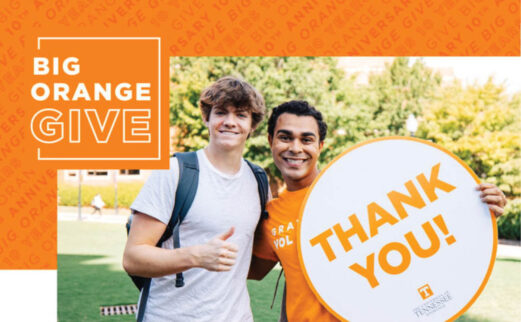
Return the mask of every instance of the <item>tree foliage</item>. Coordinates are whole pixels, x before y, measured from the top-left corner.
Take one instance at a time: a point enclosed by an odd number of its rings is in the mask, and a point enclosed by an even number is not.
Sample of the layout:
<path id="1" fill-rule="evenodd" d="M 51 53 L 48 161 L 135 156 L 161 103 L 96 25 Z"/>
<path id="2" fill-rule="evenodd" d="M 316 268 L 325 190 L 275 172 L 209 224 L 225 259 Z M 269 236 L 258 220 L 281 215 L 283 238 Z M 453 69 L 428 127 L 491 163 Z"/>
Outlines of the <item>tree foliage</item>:
<path id="1" fill-rule="evenodd" d="M 328 125 L 328 133 L 320 160 L 321 167 L 353 144 L 372 138 L 393 135 L 408 135 L 404 124 L 411 113 L 416 116 L 420 125 L 416 136 L 434 141 L 458 155 L 485 181 L 495 183 L 510 196 L 520 196 L 520 168 L 521 94 L 508 96 L 501 85 L 496 85 L 492 80 L 481 86 L 476 85 L 465 87 L 457 82 L 442 86 L 440 76 L 425 66 L 422 60 L 418 59 L 413 63 L 407 58 L 397 58 L 380 73 L 371 75 L 367 84 L 356 83 L 354 77 L 348 77 L 338 68 L 336 59 L 320 57 L 176 57 L 171 59 L 170 106 L 170 121 L 174 128 L 173 143 L 177 150 L 194 150 L 204 147 L 208 141 L 208 132 L 203 123 L 198 105 L 199 95 L 203 89 L 219 78 L 228 75 L 237 76 L 247 81 L 260 91 L 265 98 L 268 117 L 272 108 L 286 101 L 296 99 L 308 101 L 322 112 Z M 280 175 L 273 163 L 267 141 L 266 118 L 258 127 L 247 143 L 245 157 L 265 167 L 274 182 Z"/>
<path id="2" fill-rule="evenodd" d="M 425 109 L 419 131 L 419 135 L 443 146 L 457 155 L 462 159 L 485 181 L 495 184 L 508 195 L 519 196 L 521 191 L 519 179 L 521 163 L 520 147 L 521 133 L 521 102 L 519 94 L 509 97 L 505 92 L 503 86 L 494 84 L 491 78 L 483 85 L 474 85 L 464 88 L 460 83 L 456 82 L 440 91 L 436 100 Z"/>
<path id="3" fill-rule="evenodd" d="M 327 162 L 353 144 L 373 138 L 394 135 L 408 135 L 405 126 L 405 122 L 410 114 L 421 115 L 424 106 L 432 100 L 441 82 L 440 76 L 428 69 L 420 59 L 411 64 L 409 58 L 396 58 L 392 64 L 387 65 L 383 72 L 370 75 L 368 84 L 356 84 L 352 82 L 341 82 L 341 89 L 337 95 L 337 106 L 334 110 L 328 111 L 328 124 L 331 130 L 326 141 L 322 161 Z"/>
<path id="4" fill-rule="evenodd" d="M 411 65 L 408 58 L 397 58 L 380 74 L 371 75 L 367 89 L 367 98 L 365 102 L 369 108 L 372 118 L 370 126 L 373 132 L 377 131 L 377 136 L 401 135 L 408 135 L 405 125 L 406 120 L 411 113 L 417 116 L 422 114 L 424 106 L 430 103 L 439 87 L 441 82 L 440 76 L 434 73 L 419 60 Z"/>

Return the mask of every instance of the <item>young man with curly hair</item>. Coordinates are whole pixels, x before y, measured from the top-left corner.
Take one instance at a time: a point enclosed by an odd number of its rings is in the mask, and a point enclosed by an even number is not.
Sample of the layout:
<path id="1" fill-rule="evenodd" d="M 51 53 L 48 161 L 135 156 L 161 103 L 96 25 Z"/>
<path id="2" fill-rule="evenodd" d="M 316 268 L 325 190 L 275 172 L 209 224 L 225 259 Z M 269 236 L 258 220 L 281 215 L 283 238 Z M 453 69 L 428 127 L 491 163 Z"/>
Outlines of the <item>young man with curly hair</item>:
<path id="1" fill-rule="evenodd" d="M 166 229 L 174 206 L 179 170 L 178 163 L 173 157 L 170 161 L 170 170 L 154 170 L 131 207 L 134 216 L 124 254 L 123 263 L 125 270 L 132 275 L 152 278 L 143 321 L 253 321 L 246 283 L 246 279 L 250 263 L 254 233 L 261 213 L 257 180 L 242 156 L 246 140 L 263 118 L 265 111 L 264 100 L 257 90 L 245 81 L 231 77 L 223 77 L 203 91 L 200 98 L 200 108 L 209 133 L 209 145 L 197 152 L 199 168 L 199 181 L 194 201 L 179 229 L 181 247 L 174 249 L 172 237 L 164 242 L 161 248 L 155 246 Z M 175 273 L 184 272 L 185 287 L 175 287 Z"/>

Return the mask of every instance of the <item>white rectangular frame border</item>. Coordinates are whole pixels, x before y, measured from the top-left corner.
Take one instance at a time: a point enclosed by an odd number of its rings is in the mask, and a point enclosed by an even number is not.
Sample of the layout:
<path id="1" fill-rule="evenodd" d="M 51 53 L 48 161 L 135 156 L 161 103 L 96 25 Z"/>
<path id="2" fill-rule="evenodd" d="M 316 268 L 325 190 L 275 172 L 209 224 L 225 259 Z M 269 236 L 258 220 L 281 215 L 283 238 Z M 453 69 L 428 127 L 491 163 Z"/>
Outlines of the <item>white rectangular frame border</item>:
<path id="1" fill-rule="evenodd" d="M 158 40 L 158 152 L 157 157 L 129 158 L 122 158 L 116 157 L 112 158 L 102 157 L 98 158 L 94 157 L 82 158 L 68 157 L 42 157 L 40 148 L 37 148 L 37 156 L 38 160 L 75 160 L 79 161 L 88 160 L 127 160 L 132 161 L 157 160 L 161 160 L 161 38 L 159 37 L 38 37 L 38 42 L 37 47 L 40 51 L 40 41 L 43 40 L 110 40 Z"/>

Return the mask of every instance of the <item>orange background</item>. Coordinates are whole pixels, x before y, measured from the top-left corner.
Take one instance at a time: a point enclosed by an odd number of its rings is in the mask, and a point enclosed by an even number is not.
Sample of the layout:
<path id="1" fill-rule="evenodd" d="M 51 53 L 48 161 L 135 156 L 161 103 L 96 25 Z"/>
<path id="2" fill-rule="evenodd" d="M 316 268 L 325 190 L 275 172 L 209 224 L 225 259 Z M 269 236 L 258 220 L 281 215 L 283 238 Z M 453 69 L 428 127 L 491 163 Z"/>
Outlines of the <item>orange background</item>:
<path id="1" fill-rule="evenodd" d="M 27 45 L 29 58 L 26 65 L 29 74 L 33 74 L 33 57 L 44 57 L 49 59 L 49 75 L 35 75 L 29 78 L 26 88 L 26 93 L 31 93 L 31 86 L 42 82 L 50 88 L 49 98 L 39 102 L 28 95 L 22 98 L 27 98 L 25 106 L 31 120 L 35 113 L 43 109 L 56 109 L 63 113 L 60 122 L 64 122 L 63 139 L 57 143 L 49 144 L 41 143 L 34 138 L 29 157 L 36 160 L 36 150 L 40 149 L 40 158 L 90 158 L 90 161 L 68 160 L 48 160 L 38 161 L 54 168 L 107 168 L 118 167 L 135 168 L 166 167 L 168 162 L 134 161 L 91 160 L 95 158 L 111 159 L 116 158 L 160 158 L 159 127 L 159 79 L 160 74 L 159 47 L 159 39 L 40 39 L 40 49 L 37 51 L 37 41 L 31 38 Z M 150 111 L 149 125 L 150 143 L 123 143 L 123 127 L 125 121 L 125 133 L 130 133 L 129 129 L 132 125 L 128 120 L 124 121 L 124 110 L 132 111 L 138 109 Z M 80 143 L 69 143 L 69 127 L 76 134 L 78 130 L 77 122 L 69 120 L 69 109 L 96 109 L 101 123 L 106 122 L 103 134 L 108 133 L 112 123 L 114 124 L 107 143 L 97 143 L 92 128 L 99 129 L 96 118 L 91 112 L 92 127 L 83 110 L 79 115 Z M 108 82 L 111 86 L 111 100 L 102 99 L 95 101 L 93 83 L 99 83 L 104 86 Z M 64 83 L 69 85 L 68 101 L 61 99 L 55 101 L 53 97 L 53 83 Z M 62 68 L 63 61 L 69 57 L 78 58 L 79 72 L 77 75 L 67 75 Z M 115 96 L 116 88 L 121 83 L 131 84 L 132 99 L 126 101 L 120 100 Z M 136 101 L 136 83 L 150 83 L 149 100 Z M 74 102 L 72 99 L 78 83 L 84 83 L 91 100 L 87 101 L 80 98 Z M 53 57 L 59 57 L 59 75 L 53 75 Z M 168 139 L 162 140 L 164 156 L 168 157 Z M 162 126 L 163 137 L 168 138 L 168 126 Z M 38 131 L 39 123 L 36 118 L 31 130 Z M 106 120 L 108 109 L 119 110 L 118 114 L 112 111 Z M 168 116 L 168 106 L 161 111 Z M 162 73 L 168 73 L 166 67 Z M 41 89 L 37 95 L 43 95 Z M 27 136 L 33 136 L 29 130 Z"/>
<path id="2" fill-rule="evenodd" d="M 31 95 L 27 90 L 32 75 L 31 64 L 36 36 L 122 36 L 162 37 L 162 104 L 165 111 L 168 107 L 168 56 L 181 55 L 321 55 L 398 56 L 402 55 L 443 56 L 520 56 L 520 1 L 488 1 L 468 0 L 382 1 L 376 2 L 337 0 L 322 1 L 310 0 L 275 1 L 221 0 L 215 2 L 168 0 L 94 0 L 90 1 L 44 0 L 25 1 L 17 0 L 3 0 L 0 5 L 0 161 L 0 269 L 56 269 L 56 169 L 36 160 L 30 147 L 32 140 L 27 131 L 32 114 L 25 107 L 24 102 Z M 130 163 L 112 163 L 101 168 L 131 168 Z M 89 49 L 93 54 L 104 49 L 95 47 Z M 162 117 L 161 122 L 168 127 L 168 117 Z M 89 168 L 99 167 L 93 163 Z"/>

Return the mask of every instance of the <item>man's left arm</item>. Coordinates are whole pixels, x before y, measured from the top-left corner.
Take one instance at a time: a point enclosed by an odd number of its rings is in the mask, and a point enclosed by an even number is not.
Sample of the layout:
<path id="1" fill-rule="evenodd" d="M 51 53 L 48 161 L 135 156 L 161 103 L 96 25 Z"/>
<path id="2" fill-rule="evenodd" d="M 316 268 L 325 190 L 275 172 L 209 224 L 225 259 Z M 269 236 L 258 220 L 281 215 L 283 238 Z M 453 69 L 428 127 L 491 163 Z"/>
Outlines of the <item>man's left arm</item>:
<path id="1" fill-rule="evenodd" d="M 475 189 L 481 191 L 480 197 L 482 201 L 486 203 L 491 211 L 493 212 L 496 217 L 500 216 L 504 213 L 504 209 L 507 203 L 507 200 L 504 194 L 496 185 L 488 183 L 480 183 Z"/>

